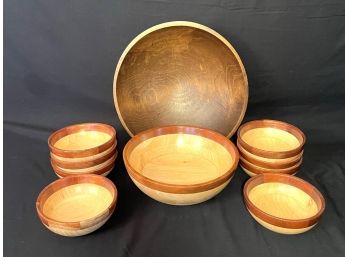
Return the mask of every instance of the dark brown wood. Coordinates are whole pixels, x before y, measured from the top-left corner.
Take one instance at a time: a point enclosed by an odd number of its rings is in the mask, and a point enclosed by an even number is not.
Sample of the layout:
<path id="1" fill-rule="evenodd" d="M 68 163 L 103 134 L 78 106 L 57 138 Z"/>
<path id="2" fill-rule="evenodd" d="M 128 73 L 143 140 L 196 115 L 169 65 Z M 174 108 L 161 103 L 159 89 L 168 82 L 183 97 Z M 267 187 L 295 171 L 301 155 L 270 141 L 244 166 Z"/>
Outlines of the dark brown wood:
<path id="1" fill-rule="evenodd" d="M 80 124 L 77 124 L 65 127 L 53 133 L 48 139 L 48 143 L 50 151 L 56 155 L 67 158 L 75 158 L 92 156 L 102 152 L 109 148 L 115 143 L 116 139 L 116 133 L 115 129 L 111 126 L 106 124 L 96 123 L 84 123 Z M 103 144 L 89 149 L 79 150 L 66 150 L 60 149 L 54 146 L 54 145 L 58 140 L 67 135 L 79 132 L 80 131 L 97 131 L 106 133 L 111 136 L 110 140 Z"/>
<path id="2" fill-rule="evenodd" d="M 151 129 L 140 133 L 133 137 L 126 145 L 123 151 L 123 157 L 126 168 L 130 176 L 143 185 L 150 188 L 164 192 L 180 194 L 194 193 L 206 191 L 215 188 L 228 180 L 233 176 L 238 164 L 239 156 L 238 150 L 230 140 L 224 136 L 214 131 L 197 127 L 181 126 L 169 126 L 167 127 L 163 127 Z M 150 138 L 162 135 L 166 135 L 168 134 L 185 134 L 198 135 L 212 140 L 223 146 L 232 156 L 233 164 L 231 168 L 224 174 L 213 180 L 193 185 L 182 185 L 162 183 L 151 179 L 144 176 L 131 166 L 129 160 L 131 153 L 136 146 Z"/>
<path id="3" fill-rule="evenodd" d="M 228 41 L 216 32 L 209 28 L 202 25 L 190 22 L 168 22 L 151 28 L 137 36 L 126 48 L 119 61 L 115 72 L 113 89 L 115 106 L 118 116 L 127 132 L 132 136 L 142 131 L 156 127 L 175 125 L 197 126 L 211 129 L 229 137 L 233 135 L 242 121 L 246 110 L 248 99 L 248 85 L 247 76 L 241 60 L 237 53 Z"/>
<path id="4" fill-rule="evenodd" d="M 71 176 L 56 180 L 44 188 L 39 195 L 36 202 L 36 209 L 39 217 L 43 224 L 47 226 L 53 226 L 59 228 L 84 229 L 84 225 L 79 222 L 63 222 L 51 219 L 51 218 L 46 216 L 43 212 L 43 207 L 46 201 L 52 194 L 65 187 L 72 185 L 84 183 L 90 183 L 99 185 L 107 189 L 112 194 L 113 198 L 111 203 L 105 212 L 90 220 L 94 221 L 92 220 L 101 221 L 97 219 L 108 213 L 111 214 L 114 210 L 116 205 L 118 193 L 116 188 L 112 181 L 102 176 L 90 174 L 85 174 L 83 175 L 77 175 Z M 85 219 L 84 224 L 90 224 Z M 91 221 L 90 226 L 94 225 Z"/>
<path id="5" fill-rule="evenodd" d="M 317 223 L 322 215 L 325 209 L 325 201 L 322 195 L 314 186 L 307 182 L 297 177 L 285 174 L 268 174 L 260 174 L 256 176 L 252 177 L 245 183 L 243 191 L 243 195 L 246 206 L 251 213 L 260 219 L 268 223 L 279 227 L 295 229 L 306 228 L 313 225 Z M 266 213 L 261 210 L 254 205 L 249 199 L 248 195 L 251 190 L 258 185 L 265 183 L 269 183 L 272 182 L 284 183 L 296 187 L 300 189 L 312 197 L 316 204 L 319 210 L 317 214 L 309 218 L 305 219 L 300 219 L 296 220 L 279 218 Z"/>
<path id="6" fill-rule="evenodd" d="M 261 157 L 277 159 L 286 158 L 292 157 L 299 154 L 303 149 L 306 139 L 305 135 L 301 130 L 294 126 L 288 123 L 280 121 L 274 120 L 269 120 L 265 119 L 263 120 L 256 120 L 245 123 L 238 129 L 237 134 L 238 139 L 240 144 L 244 149 L 253 154 Z M 299 146 L 293 150 L 287 151 L 268 151 L 256 148 L 246 143 L 242 138 L 244 133 L 251 129 L 258 128 L 267 128 L 267 127 L 279 129 L 289 132 L 299 140 Z"/>

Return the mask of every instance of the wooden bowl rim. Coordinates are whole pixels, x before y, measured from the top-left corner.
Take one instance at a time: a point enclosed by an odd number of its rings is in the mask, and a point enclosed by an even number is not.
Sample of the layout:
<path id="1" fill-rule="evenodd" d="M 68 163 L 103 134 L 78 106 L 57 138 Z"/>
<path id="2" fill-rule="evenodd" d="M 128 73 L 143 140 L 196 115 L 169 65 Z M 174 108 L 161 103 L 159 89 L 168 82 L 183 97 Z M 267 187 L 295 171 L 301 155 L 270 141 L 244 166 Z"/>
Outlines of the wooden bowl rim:
<path id="1" fill-rule="evenodd" d="M 280 227 L 293 229 L 304 228 L 311 226 L 317 223 L 322 215 L 325 209 L 325 199 L 316 187 L 304 180 L 297 177 L 286 174 L 276 174 L 264 173 L 266 174 L 261 174 L 251 177 L 245 184 L 243 189 L 243 193 L 244 199 L 247 209 L 260 219 L 270 224 Z M 296 220 L 292 219 L 286 219 L 275 216 L 267 213 L 255 206 L 249 198 L 248 194 L 251 189 L 261 184 L 270 182 L 275 182 L 287 184 L 295 187 L 303 191 L 309 195 L 314 200 L 317 205 L 319 209 L 317 213 L 309 218 Z"/>
<path id="2" fill-rule="evenodd" d="M 300 153 L 303 149 L 304 145 L 306 141 L 306 138 L 304 134 L 300 129 L 293 125 L 282 121 L 277 120 L 265 119 L 257 120 L 250 121 L 245 123 L 240 126 L 237 132 L 237 136 L 242 147 L 249 152 L 255 155 L 262 157 L 276 159 L 286 158 L 291 157 Z M 299 146 L 291 150 L 285 151 L 270 151 L 257 148 L 250 145 L 245 142 L 242 137 L 244 133 L 251 129 L 260 128 L 266 128 L 268 127 L 273 128 L 285 131 L 291 134 L 296 137 L 300 144 Z"/>
<path id="3" fill-rule="evenodd" d="M 116 160 L 118 155 L 118 151 L 116 151 L 113 157 L 105 161 L 106 162 L 110 160 L 111 160 L 109 164 L 107 166 L 100 168 L 99 169 L 87 172 L 67 172 L 57 165 L 51 161 L 51 165 L 55 173 L 63 177 L 77 175 L 85 175 L 83 174 L 89 175 L 87 174 L 101 175 L 113 168 L 111 167 L 115 165 L 115 160 Z M 71 169 L 69 170 L 73 170 L 75 169 Z"/>
<path id="4" fill-rule="evenodd" d="M 100 153 L 106 150 L 112 146 L 116 141 L 116 130 L 110 125 L 102 123 L 82 123 L 78 124 L 75 124 L 64 127 L 52 133 L 48 139 L 48 144 L 51 152 L 52 152 L 56 155 L 63 157 L 69 158 L 80 157 L 86 157 Z M 112 137 L 108 141 L 103 144 L 91 148 L 87 148 L 82 150 L 66 150 L 55 147 L 54 144 L 60 139 L 68 135 L 82 131 L 82 130 L 91 131 L 97 131 L 107 133 Z"/>
<path id="5" fill-rule="evenodd" d="M 284 169 L 289 168 L 293 166 L 297 163 L 303 158 L 304 150 L 301 151 L 300 154 L 297 155 L 297 158 L 286 163 L 274 163 L 268 162 L 261 160 L 256 159 L 251 157 L 252 156 L 248 156 L 243 152 L 246 152 L 252 155 L 255 155 L 251 153 L 250 153 L 246 150 L 240 145 L 239 139 L 237 139 L 237 147 L 239 151 L 240 157 L 241 157 L 252 164 L 256 166 L 259 166 L 263 168 L 272 169 Z M 266 159 L 265 157 L 261 157 L 261 158 L 265 158 Z M 277 159 L 278 160 L 283 160 L 281 159 Z M 275 159 L 273 159 L 273 160 L 277 160 Z"/>
<path id="6" fill-rule="evenodd" d="M 123 156 L 124 162 L 127 168 L 127 171 L 131 177 L 147 187 L 163 192 L 180 194 L 195 193 L 206 191 L 214 188 L 224 183 L 233 176 L 238 164 L 239 158 L 239 152 L 233 143 L 226 137 L 219 133 L 209 129 L 191 126 L 178 126 L 169 126 L 150 129 L 139 133 L 128 141 L 123 151 Z M 172 184 L 160 182 L 144 176 L 142 174 L 132 167 L 129 161 L 129 157 L 134 148 L 141 143 L 151 138 L 163 135 L 167 135 L 169 134 L 187 134 L 200 136 L 211 140 L 223 146 L 229 153 L 232 157 L 232 166 L 222 175 L 212 180 L 200 183 L 189 185 Z"/>
<path id="7" fill-rule="evenodd" d="M 246 99 L 248 99 L 248 81 L 245 68 L 238 53 L 234 48 L 229 41 L 220 34 L 214 30 L 204 25 L 197 23 L 189 21 L 171 21 L 169 22 L 161 23 L 151 27 L 142 32 L 135 37 L 127 46 L 123 52 L 117 64 L 114 75 L 113 86 L 113 91 L 114 105 L 120 121 L 122 125 L 128 134 L 132 137 L 136 136 L 131 132 L 123 118 L 121 111 L 120 111 L 116 93 L 117 85 L 117 80 L 119 72 L 124 60 L 128 53 L 132 48 L 135 45 L 143 38 L 149 34 L 158 30 L 171 27 L 191 27 L 197 29 L 199 29 L 211 34 L 217 38 L 228 47 L 235 57 L 241 70 L 243 75 L 243 79 L 246 87 Z M 241 114 L 238 121 L 226 137 L 231 138 L 241 123 L 244 117 L 247 108 L 248 100 L 246 100 L 243 105 Z"/>
<path id="8" fill-rule="evenodd" d="M 118 194 L 117 188 L 113 182 L 109 179 L 105 177 L 99 175 L 91 174 L 83 174 L 79 175 L 74 175 L 61 178 L 54 181 L 45 187 L 40 193 L 37 199 L 36 204 L 36 209 L 40 219 L 47 227 L 52 225 L 62 227 L 68 227 L 74 229 L 81 229 L 87 227 L 82 227 L 81 223 L 85 224 L 89 224 L 89 227 L 93 226 L 95 222 L 94 221 L 98 222 L 98 220 L 106 215 L 108 216 L 112 214 L 116 205 Z M 63 222 L 49 217 L 43 213 L 42 209 L 43 205 L 46 201 L 52 194 L 65 187 L 83 183 L 90 183 L 98 185 L 103 187 L 107 189 L 112 195 L 112 201 L 109 205 L 105 210 L 94 217 L 91 218 L 73 222 Z M 44 196 L 45 198 L 45 194 L 49 194 L 44 202 L 43 201 Z"/>

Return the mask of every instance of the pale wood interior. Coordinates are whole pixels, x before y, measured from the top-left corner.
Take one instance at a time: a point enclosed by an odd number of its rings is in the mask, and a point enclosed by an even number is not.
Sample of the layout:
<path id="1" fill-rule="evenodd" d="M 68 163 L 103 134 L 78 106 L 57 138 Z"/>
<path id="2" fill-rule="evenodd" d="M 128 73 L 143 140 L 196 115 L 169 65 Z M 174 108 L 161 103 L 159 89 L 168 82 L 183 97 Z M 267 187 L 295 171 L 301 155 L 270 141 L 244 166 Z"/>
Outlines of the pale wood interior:
<path id="1" fill-rule="evenodd" d="M 83 150 L 93 148 L 101 145 L 105 143 L 111 139 L 111 135 L 108 134 L 104 132 L 96 131 L 79 131 L 79 132 L 67 135 L 63 137 L 56 142 L 55 141 L 54 147 L 58 148 L 62 150 Z"/>
<path id="2" fill-rule="evenodd" d="M 263 183 L 251 189 L 248 195 L 251 202 L 258 208 L 264 212 L 279 218 L 296 220 L 309 218 L 317 214 L 319 210 L 317 205 L 313 198 L 299 188 L 283 183 Z"/>
<path id="3" fill-rule="evenodd" d="M 242 139 L 249 145 L 256 148 L 263 150 L 270 151 L 287 151 L 292 150 L 300 146 L 300 142 L 295 136 L 288 132 L 280 129 L 272 128 L 255 128 L 249 130 L 242 135 Z"/>
<path id="4" fill-rule="evenodd" d="M 197 135 L 181 134 L 172 134 L 168 135 L 164 135 L 151 138 L 141 143 L 133 149 L 129 159 L 131 166 L 143 175 L 149 178 L 163 183 L 187 185 L 205 182 L 216 178 L 227 172 L 232 166 L 233 162 L 232 157 L 228 151 L 221 145 L 214 141 Z"/>
<path id="5" fill-rule="evenodd" d="M 45 202 L 43 208 L 43 213 L 51 219 L 62 222 L 76 222 L 89 219 L 97 216 L 105 211 L 110 205 L 112 203 L 113 197 L 111 192 L 105 188 L 99 185 L 90 183 L 83 183 L 65 187 L 52 194 Z"/>

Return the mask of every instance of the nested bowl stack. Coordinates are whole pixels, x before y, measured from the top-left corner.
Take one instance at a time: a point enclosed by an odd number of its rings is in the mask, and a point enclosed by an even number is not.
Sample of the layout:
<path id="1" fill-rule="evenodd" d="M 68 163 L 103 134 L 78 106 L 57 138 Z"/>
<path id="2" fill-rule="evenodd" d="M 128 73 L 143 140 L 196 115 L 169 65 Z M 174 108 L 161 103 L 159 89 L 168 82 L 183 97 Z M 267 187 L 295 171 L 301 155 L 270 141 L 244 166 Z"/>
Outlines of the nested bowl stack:
<path id="1" fill-rule="evenodd" d="M 126 145 L 123 152 L 123 157 L 128 174 L 138 188 L 153 199 L 167 204 L 176 205 L 187 205 L 196 204 L 207 200 L 213 197 L 223 190 L 232 179 L 238 163 L 239 157 L 238 150 L 230 140 L 224 136 L 214 131 L 197 127 L 181 126 L 167 126 L 148 130 L 140 133 L 133 137 Z"/>
<path id="2" fill-rule="evenodd" d="M 294 176 L 283 174 L 274 174 L 267 173 L 260 174 L 249 179 L 244 186 L 243 194 L 246 207 L 254 219 L 263 226 L 275 232 L 285 234 L 297 234 L 305 232 L 311 229 L 317 224 L 325 209 L 325 201 L 322 195 L 314 186 L 303 180 Z"/>
<path id="3" fill-rule="evenodd" d="M 62 177 L 79 174 L 95 174 L 105 176 L 109 174 L 114 167 L 114 164 L 118 153 L 116 148 L 117 144 L 116 137 L 116 130 L 111 126 L 106 124 L 96 123 L 86 123 L 82 124 L 72 125 L 61 129 L 55 132 L 49 137 L 48 142 L 51 159 L 51 164 L 57 176 Z"/>
<path id="4" fill-rule="evenodd" d="M 73 237 L 85 235 L 90 233 L 101 227 L 110 217 L 115 209 L 117 198 L 117 190 L 114 184 L 107 178 L 97 175 L 85 174 L 83 175 L 75 175 L 56 180 L 43 189 L 37 198 L 36 207 L 39 218 L 46 227 L 53 232 L 65 236 Z"/>
<path id="5" fill-rule="evenodd" d="M 244 124 L 238 129 L 237 136 L 237 145 L 240 155 L 240 165 L 245 172 L 251 176 L 262 173 L 278 173 L 294 175 L 298 170 L 303 160 L 304 146 L 306 139 L 304 134 L 301 130 L 294 126 L 285 122 L 274 120 L 254 120 Z"/>

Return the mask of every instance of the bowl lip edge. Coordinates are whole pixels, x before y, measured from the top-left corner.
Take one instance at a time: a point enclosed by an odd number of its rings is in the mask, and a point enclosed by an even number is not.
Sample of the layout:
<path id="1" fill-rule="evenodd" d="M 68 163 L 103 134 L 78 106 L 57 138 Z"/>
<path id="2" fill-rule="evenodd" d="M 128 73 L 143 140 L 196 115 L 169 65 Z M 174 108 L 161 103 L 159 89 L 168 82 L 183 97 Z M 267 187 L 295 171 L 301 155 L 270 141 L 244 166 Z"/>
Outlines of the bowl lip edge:
<path id="1" fill-rule="evenodd" d="M 281 227 L 288 228 L 303 228 L 308 227 L 317 223 L 321 217 L 326 207 L 325 199 L 319 190 L 315 186 L 304 180 L 298 177 L 292 175 L 275 173 L 276 174 L 265 173 L 261 174 L 258 174 L 248 179 L 243 188 L 243 196 L 246 207 L 251 213 L 260 219 L 270 224 Z M 262 177 L 277 178 L 275 177 L 288 179 L 293 181 L 297 181 L 304 185 L 310 186 L 313 191 L 318 197 L 321 203 L 321 207 L 316 214 L 310 217 L 303 219 L 287 219 L 278 217 L 265 212 L 252 203 L 248 195 L 247 189 L 248 190 L 251 182 Z M 304 190 L 296 185 L 290 183 L 286 183 L 303 191 L 307 194 Z M 266 220 L 259 216 L 260 214 L 268 219 Z M 284 182 L 278 182 L 283 184 Z"/>
<path id="2" fill-rule="evenodd" d="M 239 154 L 238 150 L 231 140 L 223 135 L 215 131 L 201 127 L 193 126 L 171 125 L 173 126 L 166 126 L 149 129 L 139 133 L 129 140 L 123 150 L 123 157 L 126 168 L 129 175 L 140 183 L 152 189 L 168 193 L 182 194 L 203 192 L 214 188 L 222 184 L 231 178 L 232 178 L 237 168 L 239 161 Z M 160 182 L 142 175 L 142 174 L 132 167 L 128 158 L 130 155 L 129 148 L 131 144 L 136 144 L 134 147 L 154 136 L 147 137 L 150 133 L 162 133 L 155 136 L 174 134 L 188 134 L 200 136 L 207 138 L 221 145 L 229 154 L 232 158 L 233 163 L 229 169 L 222 175 L 214 179 L 208 181 L 190 185 L 174 184 Z M 212 134 L 213 137 L 218 137 L 230 146 L 232 150 L 231 151 L 225 146 L 215 140 L 201 134 L 193 133 L 199 131 L 208 134 Z M 192 130 L 190 134 L 187 130 Z M 171 131 L 175 133 L 167 133 Z"/>
<path id="3" fill-rule="evenodd" d="M 80 175 L 73 175 L 60 178 L 52 182 L 42 189 L 37 198 L 36 203 L 36 210 L 41 221 L 47 226 L 51 227 L 57 225 L 66 228 L 79 229 L 88 228 L 80 226 L 83 223 L 87 223 L 92 226 L 96 223 L 94 222 L 88 223 L 90 222 L 100 218 L 106 215 L 107 217 L 111 216 L 115 208 L 117 201 L 118 195 L 118 191 L 115 185 L 111 180 L 106 177 L 94 174 L 82 174 Z M 63 183 L 69 180 L 74 180 L 75 178 L 78 180 L 82 178 L 85 178 L 89 180 L 89 182 L 73 183 L 66 185 L 59 189 L 59 190 L 67 186 L 86 183 L 90 183 L 94 180 L 92 178 L 100 179 L 111 187 L 112 200 L 110 204 L 106 207 L 104 211 L 101 212 L 97 215 L 93 217 L 79 221 L 69 222 L 60 221 L 49 217 L 41 211 L 40 205 L 42 201 L 43 194 L 53 186 L 57 184 Z M 54 193 L 58 191 L 56 191 L 49 195 L 51 196 Z M 99 186 L 106 187 L 98 184 Z M 107 189 L 109 192 L 111 191 Z M 91 180 L 88 179 L 91 178 Z"/>
<path id="4" fill-rule="evenodd" d="M 243 78 L 245 85 L 245 96 L 246 100 L 244 102 L 242 110 L 238 121 L 227 135 L 224 136 L 231 138 L 237 130 L 240 125 L 244 119 L 247 108 L 249 96 L 249 84 L 245 67 L 238 53 L 229 41 L 223 36 L 219 33 L 213 29 L 209 27 L 196 22 L 179 20 L 175 21 L 170 21 L 158 24 L 150 27 L 143 31 L 131 40 L 123 51 L 117 63 L 114 74 L 113 85 L 113 92 L 114 106 L 120 121 L 123 127 L 129 135 L 134 138 L 135 134 L 131 132 L 126 123 L 120 111 L 116 92 L 117 90 L 117 80 L 119 72 L 124 60 L 128 53 L 132 48 L 140 40 L 147 35 L 155 31 L 165 28 L 174 27 L 178 26 L 191 27 L 202 30 L 211 34 L 217 38 L 225 45 L 228 47 L 235 57 L 241 69 Z M 169 125 L 163 125 L 166 126 L 171 126 Z"/>

